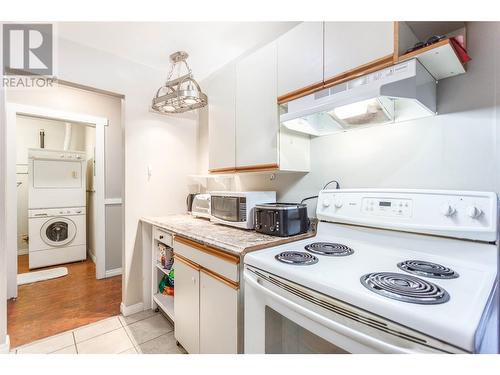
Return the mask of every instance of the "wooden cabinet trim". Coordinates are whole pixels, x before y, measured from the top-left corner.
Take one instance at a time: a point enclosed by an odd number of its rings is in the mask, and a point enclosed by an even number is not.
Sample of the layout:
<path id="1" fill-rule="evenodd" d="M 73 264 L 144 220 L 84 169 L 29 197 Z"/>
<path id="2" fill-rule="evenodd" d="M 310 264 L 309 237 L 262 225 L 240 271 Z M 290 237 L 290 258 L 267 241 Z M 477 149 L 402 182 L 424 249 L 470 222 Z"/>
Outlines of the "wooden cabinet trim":
<path id="1" fill-rule="evenodd" d="M 212 247 L 184 237 L 176 235 L 174 238 L 174 240 L 185 245 L 189 246 L 206 253 L 224 260 L 231 263 L 236 264 L 240 264 L 240 257 L 238 256 L 229 254 L 221 250 Z"/>
<path id="2" fill-rule="evenodd" d="M 279 169 L 279 165 L 276 163 L 271 163 L 269 164 L 250 165 L 246 166 L 236 167 L 236 171 L 238 172 L 251 171 L 273 170 Z"/>
<path id="3" fill-rule="evenodd" d="M 176 254 L 174 254 L 174 259 L 178 261 L 179 261 L 187 266 L 196 270 L 199 271 L 201 267 L 195 263 L 184 257 L 180 255 Z"/>
<path id="4" fill-rule="evenodd" d="M 219 168 L 209 169 L 209 173 L 232 173 L 236 172 L 236 168 L 234 167 L 227 167 L 223 168 Z"/>
<path id="5" fill-rule="evenodd" d="M 398 62 L 399 56 L 399 23 L 398 21 L 394 21 L 394 45 L 393 62 L 396 63 Z"/>
<path id="6" fill-rule="evenodd" d="M 324 83 L 323 82 L 319 82 L 314 84 L 309 85 L 278 97 L 277 101 L 279 105 L 280 104 L 286 103 L 293 100 L 303 97 L 320 90 L 324 87 Z"/>
<path id="7" fill-rule="evenodd" d="M 202 272 L 211 277 L 235 290 L 239 290 L 239 283 L 233 281 L 228 279 L 223 276 L 216 273 L 203 267 L 201 267 L 200 272 Z"/>
<path id="8" fill-rule="evenodd" d="M 279 170 L 279 164 L 275 163 L 269 163 L 271 164 L 266 164 L 250 165 L 232 168 L 226 168 L 212 169 L 208 172 L 212 174 L 217 174 L 245 172 L 266 171 L 274 171 Z"/>

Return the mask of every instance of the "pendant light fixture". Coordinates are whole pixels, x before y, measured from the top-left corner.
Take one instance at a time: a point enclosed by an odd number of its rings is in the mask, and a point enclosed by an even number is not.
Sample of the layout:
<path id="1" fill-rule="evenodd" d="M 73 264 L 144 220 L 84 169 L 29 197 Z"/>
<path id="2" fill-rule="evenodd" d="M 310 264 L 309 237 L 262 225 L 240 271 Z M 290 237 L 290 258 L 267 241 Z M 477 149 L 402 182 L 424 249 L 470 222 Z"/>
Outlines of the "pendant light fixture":
<path id="1" fill-rule="evenodd" d="M 152 103 L 152 110 L 156 112 L 164 114 L 173 113 L 181 113 L 203 107 L 208 104 L 208 98 L 201 90 L 199 85 L 193 77 L 192 72 L 186 60 L 189 55 L 183 51 L 179 51 L 170 55 L 171 69 L 168 75 L 166 84 L 158 89 Z M 177 78 L 173 78 L 175 73 Z M 182 76 L 183 70 L 186 70 Z"/>

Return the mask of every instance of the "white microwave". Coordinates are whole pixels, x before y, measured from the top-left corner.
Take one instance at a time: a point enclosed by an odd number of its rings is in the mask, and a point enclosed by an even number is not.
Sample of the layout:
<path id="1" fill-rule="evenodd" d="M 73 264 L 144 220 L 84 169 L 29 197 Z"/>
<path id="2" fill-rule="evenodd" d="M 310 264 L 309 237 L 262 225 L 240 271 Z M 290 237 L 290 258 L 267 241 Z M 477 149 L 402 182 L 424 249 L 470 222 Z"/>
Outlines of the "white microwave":
<path id="1" fill-rule="evenodd" d="M 276 203 L 276 192 L 272 191 L 255 191 L 241 192 L 221 191 L 211 192 L 211 211 L 210 220 L 214 222 L 245 229 L 254 229 L 254 209 L 257 204 L 272 203 Z"/>

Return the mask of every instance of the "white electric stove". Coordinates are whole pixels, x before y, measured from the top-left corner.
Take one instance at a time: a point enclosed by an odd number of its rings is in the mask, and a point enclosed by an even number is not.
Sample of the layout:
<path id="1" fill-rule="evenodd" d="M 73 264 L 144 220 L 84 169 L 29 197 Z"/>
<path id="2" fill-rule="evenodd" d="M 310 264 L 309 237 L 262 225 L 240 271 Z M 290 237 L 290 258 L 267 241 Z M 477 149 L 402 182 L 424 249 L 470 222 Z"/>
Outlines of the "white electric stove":
<path id="1" fill-rule="evenodd" d="M 495 193 L 405 190 L 357 190 L 324 190 L 319 193 L 317 215 L 320 220 L 316 237 L 252 253 L 245 255 L 245 353 L 498 353 L 499 346 L 497 274 L 498 262 L 497 197 Z"/>

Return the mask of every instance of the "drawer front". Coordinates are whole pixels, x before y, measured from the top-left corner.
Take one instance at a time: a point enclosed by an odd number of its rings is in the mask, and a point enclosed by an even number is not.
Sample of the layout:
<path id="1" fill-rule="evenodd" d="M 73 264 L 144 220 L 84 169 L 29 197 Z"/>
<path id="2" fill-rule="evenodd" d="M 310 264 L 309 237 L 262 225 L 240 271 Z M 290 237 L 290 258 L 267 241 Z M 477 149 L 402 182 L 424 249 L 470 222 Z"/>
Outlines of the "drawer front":
<path id="1" fill-rule="evenodd" d="M 173 247 L 173 239 L 171 234 L 162 229 L 157 227 L 153 227 L 153 237 L 158 241 L 163 243 L 168 246 Z"/>
<path id="2" fill-rule="evenodd" d="M 239 282 L 239 257 L 234 255 L 229 254 L 222 251 L 183 237 L 175 236 L 174 243 L 174 252 L 188 259 L 204 268 L 212 271 L 234 282 Z"/>

